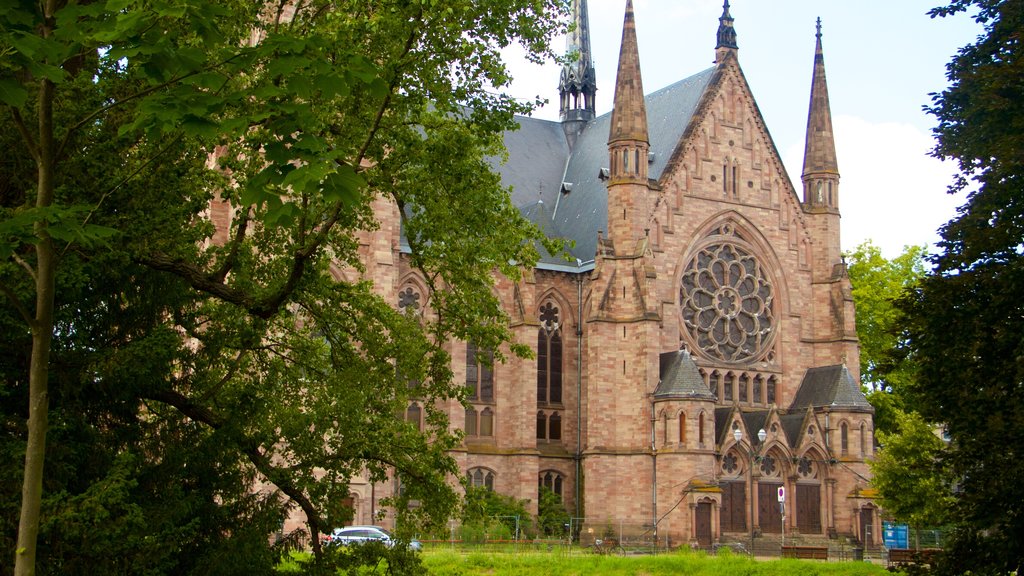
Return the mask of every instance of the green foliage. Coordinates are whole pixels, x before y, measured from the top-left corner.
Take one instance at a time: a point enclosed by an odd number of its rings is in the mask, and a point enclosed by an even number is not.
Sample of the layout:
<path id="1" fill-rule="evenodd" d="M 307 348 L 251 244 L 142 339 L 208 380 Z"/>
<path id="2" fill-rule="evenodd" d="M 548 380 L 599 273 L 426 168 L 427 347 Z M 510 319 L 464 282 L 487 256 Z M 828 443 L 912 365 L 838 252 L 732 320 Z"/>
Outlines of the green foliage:
<path id="1" fill-rule="evenodd" d="M 913 367 L 896 363 L 892 353 L 898 346 L 903 335 L 902 314 L 896 302 L 917 285 L 926 272 L 924 264 L 925 246 L 907 246 L 900 255 L 890 260 L 883 256 L 880 249 L 869 240 L 845 255 L 857 313 L 857 331 L 861 353 L 860 362 L 862 382 L 872 389 L 890 391 L 899 390 L 904 383 L 913 378 Z"/>
<path id="2" fill-rule="evenodd" d="M 877 437 L 882 447 L 875 459 L 869 462 L 873 474 L 872 485 L 879 490 L 882 507 L 897 520 L 916 527 L 943 526 L 948 520 L 953 498 L 951 477 L 942 467 L 943 441 L 936 435 L 934 427 L 925 422 L 918 414 L 896 411 L 896 429 L 891 432 L 879 432 Z"/>
<path id="3" fill-rule="evenodd" d="M 1019 97 L 1024 79 L 1024 3 L 1020 0 L 958 0 L 931 12 L 934 17 L 970 11 L 985 29 L 976 42 L 961 49 L 946 68 L 951 87 L 936 95 L 929 112 L 937 118 L 935 156 L 956 161 L 961 170 L 950 191 L 968 191 L 967 202 L 942 230 L 941 254 L 934 258 L 935 273 L 926 277 L 906 306 L 910 320 L 908 350 L 921 366 L 908 400 L 928 421 L 944 424 L 952 440 L 942 464 L 957 484 L 954 532 L 943 573 L 1004 574 L 1024 570 L 1024 485 L 1019 480 L 1024 474 L 1019 448 L 1024 442 L 1024 301 L 1024 226 L 1024 99 Z"/>
<path id="4" fill-rule="evenodd" d="M 518 500 L 511 496 L 501 494 L 485 487 L 467 486 L 461 514 L 461 525 L 459 529 L 459 539 L 469 542 L 480 542 L 497 539 L 511 539 L 515 537 L 518 518 L 518 528 L 521 538 L 532 516 L 526 510 L 526 501 Z"/>
<path id="5" fill-rule="evenodd" d="M 742 555 L 733 554 L 718 557 L 682 549 L 678 553 L 641 556 L 596 555 L 582 550 L 575 550 L 570 554 L 560 551 L 556 553 L 476 554 L 465 555 L 447 552 L 429 552 L 424 554 L 424 563 L 431 574 L 470 576 L 508 576 L 530 574 L 551 574 L 625 576 L 673 576 L 681 574 L 697 574 L 709 576 L 732 576 L 740 574 L 754 576 L 811 576 L 815 575 L 860 576 L 888 574 L 884 567 L 868 562 L 828 562 L 797 560 L 754 560 Z"/>
<path id="6" fill-rule="evenodd" d="M 569 522 L 570 516 L 561 497 L 548 488 L 542 486 L 539 491 L 537 527 L 541 535 L 546 536 L 565 537 L 569 531 L 566 526 Z"/>
<path id="7" fill-rule="evenodd" d="M 39 456 L 25 470 L 26 485 L 44 484 L 44 497 L 22 507 L 42 526 L 37 551 L 34 533 L 24 547 L 42 573 L 74 572 L 87 562 L 91 573 L 265 573 L 284 552 L 267 544 L 286 513 L 301 508 L 313 537 L 342 518 L 337 507 L 354 475 L 400 479 L 404 491 L 393 500 L 403 533 L 446 519 L 457 499 L 446 478 L 457 471 L 446 451 L 458 443 L 434 400 L 460 399 L 464 389 L 452 382 L 446 344 L 459 337 L 499 351 L 512 337 L 493 291 L 495 269 L 511 277 L 534 260 L 543 235 L 521 217 L 491 170 L 490 158 L 500 155 L 500 133 L 531 106 L 499 92 L 509 81 L 499 50 L 512 43 L 523 44 L 534 58 L 545 58 L 566 6 L 556 0 L 316 1 L 288 5 L 288 14 L 251 1 L 100 0 L 93 2 L 8 2 L 0 12 L 0 138 L 0 286 L 8 304 L 0 310 L 4 356 L 0 368 L 0 542 L 14 550 L 24 455 L 45 450 L 46 476 Z M 394 230 L 400 218 L 410 244 L 409 262 L 430 285 L 432 314 L 418 319 L 397 313 L 378 287 L 362 280 L 362 242 L 379 229 Z M 394 417 L 415 395 L 428 408 L 422 432 Z M 215 230 L 209 209 L 230 216 Z M 46 360 L 30 371 L 30 354 Z M 270 488 L 252 493 L 258 479 Z"/>
<path id="8" fill-rule="evenodd" d="M 925 273 L 924 263 L 925 251 L 924 246 L 907 246 L 899 256 L 890 260 L 885 258 L 878 247 L 868 240 L 846 255 L 853 296 L 857 312 L 856 322 L 860 349 L 861 382 L 868 388 L 867 398 L 875 409 L 874 429 L 879 432 L 897 433 L 896 417 L 898 413 L 906 409 L 903 392 L 916 376 L 916 365 L 914 357 L 900 354 L 901 344 L 906 340 L 904 316 L 897 303 L 906 293 L 916 287 Z"/>

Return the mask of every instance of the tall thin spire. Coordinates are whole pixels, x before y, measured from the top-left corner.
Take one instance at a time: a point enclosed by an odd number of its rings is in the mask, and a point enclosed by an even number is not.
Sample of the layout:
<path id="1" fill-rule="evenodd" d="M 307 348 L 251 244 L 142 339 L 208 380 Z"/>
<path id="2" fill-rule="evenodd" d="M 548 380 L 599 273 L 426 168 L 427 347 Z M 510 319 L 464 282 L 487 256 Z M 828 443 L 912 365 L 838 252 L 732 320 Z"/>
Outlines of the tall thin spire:
<path id="1" fill-rule="evenodd" d="M 722 16 L 719 19 L 719 27 L 717 32 L 716 55 L 716 62 L 721 62 L 726 53 L 734 53 L 738 48 L 736 31 L 733 24 L 734 20 L 730 13 L 730 9 L 729 0 L 724 1 Z"/>
<path id="2" fill-rule="evenodd" d="M 627 1 L 617 74 L 609 140 L 610 145 L 620 141 L 631 141 L 648 143 L 647 119 L 641 75 L 634 13 L 632 0 Z"/>
<path id="3" fill-rule="evenodd" d="M 616 82 L 613 109 L 611 114 L 608 146 L 610 173 L 608 184 L 608 237 L 617 250 L 622 250 L 644 237 L 647 213 L 646 202 L 648 190 L 648 160 L 649 147 L 646 106 L 645 105 L 632 0 L 627 0 Z"/>
<path id="4" fill-rule="evenodd" d="M 573 146 L 577 137 L 587 122 L 596 117 L 596 75 L 592 57 L 587 0 L 573 0 L 572 5 L 573 26 L 567 37 L 566 56 L 571 59 L 563 65 L 559 82 L 560 106 L 560 115 L 569 145 Z"/>
<path id="5" fill-rule="evenodd" d="M 819 17 L 816 24 L 816 46 L 807 127 L 802 180 L 804 184 L 804 203 L 813 207 L 838 209 L 838 188 L 839 172 L 834 140 L 821 37 L 821 21 Z"/>

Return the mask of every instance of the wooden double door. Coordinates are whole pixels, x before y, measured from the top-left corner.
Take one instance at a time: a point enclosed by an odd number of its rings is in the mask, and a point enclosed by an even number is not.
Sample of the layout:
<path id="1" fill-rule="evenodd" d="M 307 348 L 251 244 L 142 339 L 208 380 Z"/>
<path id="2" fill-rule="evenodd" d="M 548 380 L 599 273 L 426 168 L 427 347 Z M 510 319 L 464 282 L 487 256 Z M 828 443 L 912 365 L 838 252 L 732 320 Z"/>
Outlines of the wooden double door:
<path id="1" fill-rule="evenodd" d="M 803 534 L 818 534 L 822 533 L 821 512 L 821 487 L 817 484 L 797 484 L 796 489 L 796 519 L 798 531 Z"/>
<path id="2" fill-rule="evenodd" d="M 778 501 L 778 489 L 782 487 L 782 483 L 770 482 L 760 482 L 758 485 L 758 525 L 763 533 L 782 533 L 782 514 L 780 504 Z"/>
<path id="3" fill-rule="evenodd" d="M 743 532 L 747 531 L 746 514 L 746 483 L 742 481 L 721 482 L 722 496 L 721 528 L 722 532 Z"/>

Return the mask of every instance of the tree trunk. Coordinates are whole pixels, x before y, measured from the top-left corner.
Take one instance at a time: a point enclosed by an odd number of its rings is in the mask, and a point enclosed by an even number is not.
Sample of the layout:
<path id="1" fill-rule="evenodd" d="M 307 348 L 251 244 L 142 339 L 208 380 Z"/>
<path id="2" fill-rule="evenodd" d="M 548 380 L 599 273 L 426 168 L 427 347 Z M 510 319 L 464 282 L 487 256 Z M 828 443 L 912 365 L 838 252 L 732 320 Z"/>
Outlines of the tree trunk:
<path id="1" fill-rule="evenodd" d="M 55 276 L 57 255 L 45 221 L 41 220 L 34 225 L 37 236 L 35 282 L 36 295 L 35 314 L 32 324 L 32 347 L 29 378 L 29 416 L 21 508 L 15 558 L 15 576 L 33 576 L 35 572 L 36 556 L 42 494 L 46 437 L 48 426 L 48 367 L 53 333 L 54 313 Z M 38 109 L 37 208 L 51 207 L 54 200 L 54 185 L 55 153 L 53 120 L 54 84 L 45 79 L 40 82 Z M 48 0 L 44 6 L 44 24 L 43 35 L 48 37 L 52 31 L 56 1 Z"/>

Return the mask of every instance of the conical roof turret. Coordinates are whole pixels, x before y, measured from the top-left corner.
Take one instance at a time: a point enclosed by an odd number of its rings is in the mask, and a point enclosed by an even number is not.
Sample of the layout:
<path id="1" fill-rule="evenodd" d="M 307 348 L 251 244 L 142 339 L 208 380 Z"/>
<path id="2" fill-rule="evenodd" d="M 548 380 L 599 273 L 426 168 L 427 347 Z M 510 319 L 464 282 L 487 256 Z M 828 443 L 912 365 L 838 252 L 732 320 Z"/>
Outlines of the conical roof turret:
<path id="1" fill-rule="evenodd" d="M 570 149 L 587 123 L 596 117 L 596 74 L 592 57 L 587 0 L 573 0 L 571 8 L 573 21 L 572 28 L 567 37 L 566 56 L 568 60 L 562 67 L 559 83 L 560 107 L 560 117 Z"/>
<path id="2" fill-rule="evenodd" d="M 630 141 L 648 143 L 647 116 L 641 74 L 634 12 L 632 0 L 627 0 L 615 89 L 614 103 L 611 118 L 611 125 L 608 144 L 624 141 Z M 644 156 L 646 164 L 646 152 Z"/>
<path id="3" fill-rule="evenodd" d="M 804 180 L 818 176 L 838 176 L 838 166 L 832 124 L 821 37 L 821 22 L 820 17 L 817 21 L 816 44 L 806 137 L 804 162 L 802 175 Z"/>
<path id="4" fill-rule="evenodd" d="M 723 12 L 719 20 L 719 25 L 717 33 L 717 41 L 715 49 L 716 55 L 716 62 L 722 62 L 728 54 L 735 55 L 738 48 L 736 31 L 734 27 L 734 20 L 730 13 L 730 8 L 729 1 L 725 0 L 723 6 Z"/>

